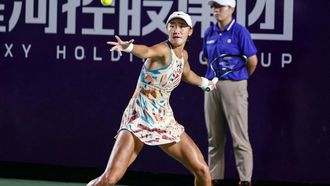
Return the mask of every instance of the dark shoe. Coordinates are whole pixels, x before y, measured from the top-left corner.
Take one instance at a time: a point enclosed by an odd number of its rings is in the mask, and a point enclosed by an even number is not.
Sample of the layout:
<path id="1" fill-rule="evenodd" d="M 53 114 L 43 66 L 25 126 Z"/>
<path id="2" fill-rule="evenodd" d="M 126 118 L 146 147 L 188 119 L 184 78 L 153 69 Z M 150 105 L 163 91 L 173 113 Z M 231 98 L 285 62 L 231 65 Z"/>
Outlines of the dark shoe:
<path id="1" fill-rule="evenodd" d="M 252 186 L 252 183 L 248 181 L 240 181 L 238 185 L 241 186 Z"/>
<path id="2" fill-rule="evenodd" d="M 212 180 L 212 186 L 220 186 L 221 180 Z"/>

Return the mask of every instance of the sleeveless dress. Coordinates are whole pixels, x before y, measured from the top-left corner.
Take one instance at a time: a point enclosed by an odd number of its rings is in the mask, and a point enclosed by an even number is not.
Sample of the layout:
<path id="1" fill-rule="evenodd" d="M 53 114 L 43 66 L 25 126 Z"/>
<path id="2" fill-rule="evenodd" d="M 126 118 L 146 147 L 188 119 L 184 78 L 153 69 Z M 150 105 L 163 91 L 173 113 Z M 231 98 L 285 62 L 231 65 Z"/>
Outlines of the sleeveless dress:
<path id="1" fill-rule="evenodd" d="M 140 139 L 144 143 L 148 145 L 160 145 L 175 142 L 179 142 L 181 134 L 184 132 L 184 127 L 177 122 L 174 117 L 173 111 L 170 105 L 169 100 L 171 93 L 180 83 L 183 71 L 184 63 L 183 56 L 180 60 L 176 55 L 170 45 L 170 64 L 161 68 L 153 70 L 147 69 L 146 65 L 143 65 L 137 84 L 135 91 L 126 108 L 123 114 L 119 131 L 124 130 L 128 130 Z"/>

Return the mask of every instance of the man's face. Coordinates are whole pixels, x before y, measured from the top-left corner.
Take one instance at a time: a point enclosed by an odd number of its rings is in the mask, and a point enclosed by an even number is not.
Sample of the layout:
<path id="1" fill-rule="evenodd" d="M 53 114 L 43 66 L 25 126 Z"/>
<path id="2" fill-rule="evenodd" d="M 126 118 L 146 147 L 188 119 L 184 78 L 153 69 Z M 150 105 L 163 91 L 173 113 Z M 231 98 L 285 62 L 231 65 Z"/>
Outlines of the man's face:
<path id="1" fill-rule="evenodd" d="M 224 20 L 229 19 L 231 18 L 234 11 L 234 8 L 233 8 L 229 6 L 225 6 L 215 3 L 214 3 L 212 7 L 213 9 L 213 14 L 217 21 L 226 21 Z"/>

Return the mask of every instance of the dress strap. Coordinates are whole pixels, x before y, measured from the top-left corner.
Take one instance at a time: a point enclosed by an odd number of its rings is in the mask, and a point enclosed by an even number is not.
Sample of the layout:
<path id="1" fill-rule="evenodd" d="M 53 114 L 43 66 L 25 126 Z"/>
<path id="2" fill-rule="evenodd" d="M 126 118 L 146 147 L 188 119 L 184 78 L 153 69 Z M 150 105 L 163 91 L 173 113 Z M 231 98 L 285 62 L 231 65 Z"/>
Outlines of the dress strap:
<path id="1" fill-rule="evenodd" d="M 173 54 L 172 56 L 173 51 L 171 43 L 170 43 L 168 39 L 166 42 L 170 49 L 170 64 L 172 64 L 172 60 Z"/>

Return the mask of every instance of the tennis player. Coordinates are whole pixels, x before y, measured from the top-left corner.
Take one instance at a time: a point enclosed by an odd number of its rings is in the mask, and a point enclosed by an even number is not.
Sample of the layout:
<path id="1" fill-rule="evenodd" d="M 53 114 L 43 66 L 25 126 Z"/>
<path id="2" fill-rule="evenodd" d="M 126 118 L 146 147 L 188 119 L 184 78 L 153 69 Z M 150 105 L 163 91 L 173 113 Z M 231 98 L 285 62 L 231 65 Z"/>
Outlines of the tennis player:
<path id="1" fill-rule="evenodd" d="M 142 68 L 137 84 L 136 89 L 123 114 L 121 124 L 116 137 L 116 141 L 113 148 L 106 168 L 103 174 L 97 178 L 89 182 L 87 186 L 113 186 L 120 180 L 125 173 L 127 169 L 136 158 L 145 144 L 153 146 L 158 146 L 166 153 L 184 165 L 194 176 L 196 186 L 211 186 L 211 178 L 208 167 L 201 152 L 194 142 L 184 130 L 184 127 L 175 120 L 172 109 L 169 102 L 169 98 L 173 89 L 177 87 L 182 79 L 186 82 L 200 87 L 204 89 L 209 86 L 214 87 L 212 82 L 195 74 L 190 68 L 188 61 L 188 54 L 185 49 L 188 37 L 192 35 L 193 31 L 193 27 L 191 19 L 189 15 L 183 12 L 174 12 L 169 17 L 166 24 L 168 35 L 168 40 L 154 45 L 150 47 L 143 45 L 133 44 L 133 40 L 127 41 L 122 41 L 120 37 L 116 36 L 116 41 L 109 41 L 108 44 L 113 45 L 111 51 L 117 50 L 120 55 L 124 52 L 130 52 L 136 56 L 146 60 Z M 160 169 L 163 166 L 159 164 Z"/>

